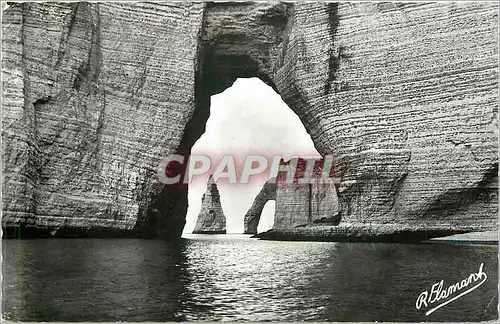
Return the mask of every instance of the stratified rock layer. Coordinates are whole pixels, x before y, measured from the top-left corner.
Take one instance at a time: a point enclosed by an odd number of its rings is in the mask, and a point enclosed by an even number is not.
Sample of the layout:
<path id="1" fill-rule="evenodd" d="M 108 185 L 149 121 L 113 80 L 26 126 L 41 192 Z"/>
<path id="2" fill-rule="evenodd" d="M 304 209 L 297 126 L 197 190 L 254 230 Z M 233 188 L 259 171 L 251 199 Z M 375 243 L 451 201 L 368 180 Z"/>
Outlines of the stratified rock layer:
<path id="1" fill-rule="evenodd" d="M 40 228 L 99 228 L 131 230 L 138 224 L 147 234 L 149 227 L 153 236 L 178 237 L 182 231 L 187 203 L 186 192 L 179 191 L 163 196 L 162 188 L 153 181 L 153 172 L 162 157 L 172 153 L 179 148 L 183 132 L 195 106 L 195 77 L 204 4 L 82 3 L 31 3 L 13 4 L 3 15 L 3 135 L 3 226 L 12 227 L 19 223 Z"/>
<path id="2" fill-rule="evenodd" d="M 273 229 L 281 230 L 320 223 L 324 223 L 332 225 L 337 225 L 340 220 L 338 216 L 339 212 L 339 205 L 337 197 L 335 185 L 332 181 L 326 182 L 319 181 L 318 178 L 311 184 L 284 185 L 279 185 L 276 191 L 276 204 L 275 219 Z"/>
<path id="3" fill-rule="evenodd" d="M 209 96 L 225 89 L 238 77 L 258 76 L 273 87 L 303 122 L 319 153 L 335 155 L 335 169 L 342 179 L 338 192 L 342 227 L 363 229 L 357 233 L 390 233 L 396 231 L 474 231 L 497 229 L 498 189 L 497 125 L 498 91 L 498 3 L 119 3 L 20 3 L 12 5 L 3 15 L 2 112 L 3 185 L 2 226 L 8 231 L 22 225 L 35 231 L 85 232 L 89 230 L 133 232 L 148 237 L 180 238 L 187 208 L 187 186 L 164 187 L 155 180 L 154 170 L 162 158 L 176 152 L 187 154 L 202 133 L 209 113 Z"/>
<path id="4" fill-rule="evenodd" d="M 193 234 L 226 234 L 226 219 L 224 215 L 220 199 L 218 188 L 211 175 L 207 184 L 207 189 L 202 198 L 202 203 L 200 212 L 194 229 Z"/>

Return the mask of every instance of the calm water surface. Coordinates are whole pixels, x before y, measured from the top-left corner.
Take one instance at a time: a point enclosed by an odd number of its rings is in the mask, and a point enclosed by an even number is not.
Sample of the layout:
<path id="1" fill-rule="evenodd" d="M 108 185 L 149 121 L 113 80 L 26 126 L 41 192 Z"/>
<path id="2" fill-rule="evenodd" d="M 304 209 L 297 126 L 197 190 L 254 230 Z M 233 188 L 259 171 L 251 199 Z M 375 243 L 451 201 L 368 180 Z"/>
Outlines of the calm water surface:
<path id="1" fill-rule="evenodd" d="M 30 321 L 269 321 L 469 321 L 491 320 L 497 318 L 498 248 L 494 246 L 478 246 L 446 244 L 393 244 L 286 242 L 259 241 L 242 235 L 203 236 L 189 235 L 180 244 L 174 245 L 154 240 L 122 239 L 65 239 L 3 240 L 3 316 L 8 319 Z M 425 310 L 415 310 L 415 301 L 419 294 L 441 279 L 445 279 L 445 287 L 465 278 L 472 272 L 477 272 L 482 262 L 488 279 L 481 287 L 425 317 Z"/>

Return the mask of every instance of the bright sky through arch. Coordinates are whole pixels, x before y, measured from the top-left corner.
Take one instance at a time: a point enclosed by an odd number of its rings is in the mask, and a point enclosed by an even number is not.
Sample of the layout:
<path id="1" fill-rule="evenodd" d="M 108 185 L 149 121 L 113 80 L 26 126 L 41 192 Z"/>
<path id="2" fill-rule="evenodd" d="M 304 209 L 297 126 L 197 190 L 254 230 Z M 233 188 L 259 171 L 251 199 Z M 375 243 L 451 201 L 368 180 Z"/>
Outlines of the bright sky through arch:
<path id="1" fill-rule="evenodd" d="M 234 84 L 223 92 L 211 97 L 210 116 L 206 125 L 206 131 L 194 145 L 192 151 L 193 155 L 207 155 L 211 157 L 213 164 L 217 164 L 222 154 L 232 154 L 242 157 L 252 153 L 270 157 L 278 154 L 288 158 L 294 155 L 304 156 L 308 155 L 319 156 L 309 135 L 297 115 L 283 102 L 281 98 L 273 89 L 257 78 L 247 79 L 237 79 Z M 233 185 L 225 183 L 218 183 L 222 205 L 226 219 L 227 233 L 243 233 L 243 222 L 245 214 L 252 204 L 255 197 L 261 189 L 265 179 L 257 179 L 246 185 Z M 206 189 L 208 173 L 204 178 L 189 185 L 189 204 L 184 233 L 192 233 L 201 205 L 201 198 Z M 269 208 L 265 208 L 266 213 L 274 212 Z M 271 226 L 272 222 L 267 221 L 266 225 Z"/>

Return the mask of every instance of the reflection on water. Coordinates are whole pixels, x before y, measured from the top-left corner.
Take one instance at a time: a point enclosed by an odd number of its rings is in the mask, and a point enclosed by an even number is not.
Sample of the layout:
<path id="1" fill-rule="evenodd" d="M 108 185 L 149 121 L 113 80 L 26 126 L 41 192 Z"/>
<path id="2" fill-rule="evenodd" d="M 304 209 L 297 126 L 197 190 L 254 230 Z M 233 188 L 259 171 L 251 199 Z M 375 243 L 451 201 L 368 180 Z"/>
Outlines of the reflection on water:
<path id="1" fill-rule="evenodd" d="M 187 284 L 186 259 L 183 246 L 177 247 L 156 241 L 140 240 L 56 239 L 24 240 L 23 241 L 7 240 L 3 242 L 4 270 L 4 313 L 13 319 L 45 321 L 72 321 L 81 320 L 90 321 L 126 319 L 130 321 L 139 321 L 144 319 L 170 321 L 183 319 L 182 310 L 183 304 L 188 296 L 186 290 Z"/>
<path id="2" fill-rule="evenodd" d="M 450 244 L 385 244 L 258 241 L 242 235 L 236 236 L 227 235 L 215 236 L 190 235 L 179 244 L 174 245 L 154 240 L 116 239 L 71 239 L 3 240 L 3 311 L 5 317 L 15 320 L 58 321 L 213 321 L 221 320 L 276 321 L 468 321 L 491 320 L 497 317 L 498 248 L 489 246 L 462 246 Z M 448 284 L 453 284 L 479 269 L 480 262 L 489 278 L 481 287 L 427 316 L 423 310 L 415 310 L 415 301 L 420 293 L 442 279 Z"/>

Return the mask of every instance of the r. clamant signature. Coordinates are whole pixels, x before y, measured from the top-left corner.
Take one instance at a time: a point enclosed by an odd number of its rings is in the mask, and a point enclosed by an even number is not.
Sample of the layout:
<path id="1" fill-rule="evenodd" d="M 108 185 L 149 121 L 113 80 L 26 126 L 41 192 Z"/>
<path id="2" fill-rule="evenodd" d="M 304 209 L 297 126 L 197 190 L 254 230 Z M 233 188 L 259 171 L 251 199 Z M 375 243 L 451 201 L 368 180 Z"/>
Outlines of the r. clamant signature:
<path id="1" fill-rule="evenodd" d="M 424 315 L 429 315 L 438 309 L 471 292 L 483 284 L 488 279 L 487 275 L 483 271 L 484 262 L 483 264 L 482 262 L 477 273 L 472 273 L 466 278 L 448 287 L 447 289 L 443 290 L 444 280 L 442 280 L 432 285 L 430 291 L 423 291 L 418 297 L 416 301 L 416 309 L 432 307 L 436 303 L 442 300 L 442 302 L 436 306 L 428 310 Z M 470 286 L 471 284 L 473 286 L 462 292 L 456 295 L 454 294 Z"/>

